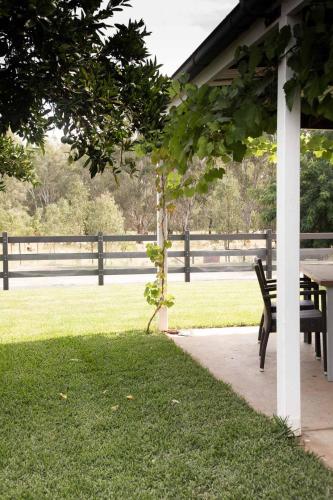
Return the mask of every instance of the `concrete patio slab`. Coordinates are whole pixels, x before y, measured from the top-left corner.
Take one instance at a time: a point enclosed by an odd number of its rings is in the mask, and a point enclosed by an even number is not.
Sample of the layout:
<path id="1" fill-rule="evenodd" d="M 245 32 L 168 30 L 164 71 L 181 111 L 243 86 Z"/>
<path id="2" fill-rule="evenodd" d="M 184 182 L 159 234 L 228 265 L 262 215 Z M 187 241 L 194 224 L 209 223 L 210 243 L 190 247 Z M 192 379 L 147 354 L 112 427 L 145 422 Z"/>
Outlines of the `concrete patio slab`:
<path id="1" fill-rule="evenodd" d="M 187 352 L 218 379 L 230 384 L 237 393 L 246 399 L 253 408 L 269 416 L 276 414 L 276 347 L 275 334 L 271 335 L 267 351 L 266 359 L 265 372 L 259 372 L 259 364 L 257 335 L 258 327 L 236 327 L 238 328 L 202 329 L 182 330 L 178 336 L 171 336 L 175 343 Z M 323 372 L 322 363 L 315 359 L 314 349 L 313 345 L 304 344 L 300 336 L 301 349 L 302 411 L 302 425 L 303 433 L 302 438 L 305 448 L 314 452 L 321 457 L 326 464 L 333 468 L 333 383 L 328 382 Z"/>

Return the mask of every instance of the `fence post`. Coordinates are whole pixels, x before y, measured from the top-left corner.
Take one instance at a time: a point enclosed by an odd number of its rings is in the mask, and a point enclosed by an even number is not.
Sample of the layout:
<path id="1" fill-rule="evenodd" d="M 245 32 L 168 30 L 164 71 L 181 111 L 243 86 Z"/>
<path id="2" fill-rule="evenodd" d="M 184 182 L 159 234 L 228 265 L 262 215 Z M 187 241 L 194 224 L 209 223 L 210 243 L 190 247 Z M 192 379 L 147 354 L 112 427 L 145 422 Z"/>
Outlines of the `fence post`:
<path id="1" fill-rule="evenodd" d="M 273 230 L 269 229 L 266 232 L 266 271 L 267 279 L 271 279 L 272 277 L 272 231 Z"/>
<path id="2" fill-rule="evenodd" d="M 2 235 L 2 244 L 3 252 L 2 250 L 3 256 L 3 290 L 9 290 L 9 279 L 8 258 L 8 236 L 7 232 L 3 232 Z"/>
<path id="3" fill-rule="evenodd" d="M 104 248 L 103 239 L 103 233 L 99 232 L 98 235 L 98 285 L 103 287 L 104 283 L 104 251 L 103 246 Z"/>
<path id="4" fill-rule="evenodd" d="M 187 230 L 185 230 L 184 235 L 184 254 L 185 274 L 185 282 L 190 282 L 190 276 L 191 272 L 190 267 L 191 266 L 190 261 L 190 232 Z"/>

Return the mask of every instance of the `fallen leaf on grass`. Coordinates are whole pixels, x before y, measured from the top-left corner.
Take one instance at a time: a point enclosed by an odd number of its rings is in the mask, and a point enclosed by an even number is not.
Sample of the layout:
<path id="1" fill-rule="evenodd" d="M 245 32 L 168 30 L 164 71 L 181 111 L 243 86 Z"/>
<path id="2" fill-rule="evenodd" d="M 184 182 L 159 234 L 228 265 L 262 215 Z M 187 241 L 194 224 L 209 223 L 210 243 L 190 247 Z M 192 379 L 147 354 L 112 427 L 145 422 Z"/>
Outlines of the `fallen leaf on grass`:
<path id="1" fill-rule="evenodd" d="M 103 394 L 107 394 L 108 390 L 109 389 L 106 389 L 102 391 Z"/>
<path id="2" fill-rule="evenodd" d="M 179 403 L 181 402 L 176 399 L 172 399 L 171 402 L 173 404 L 181 404 Z"/>
<path id="3" fill-rule="evenodd" d="M 60 399 L 67 400 L 68 397 L 67 394 L 63 393 L 59 393 Z"/>
<path id="4" fill-rule="evenodd" d="M 134 400 L 135 399 L 133 395 L 128 395 L 126 396 L 127 400 Z"/>
<path id="5" fill-rule="evenodd" d="M 119 405 L 115 405 L 111 407 L 112 412 L 113 411 L 117 411 L 119 409 Z"/>

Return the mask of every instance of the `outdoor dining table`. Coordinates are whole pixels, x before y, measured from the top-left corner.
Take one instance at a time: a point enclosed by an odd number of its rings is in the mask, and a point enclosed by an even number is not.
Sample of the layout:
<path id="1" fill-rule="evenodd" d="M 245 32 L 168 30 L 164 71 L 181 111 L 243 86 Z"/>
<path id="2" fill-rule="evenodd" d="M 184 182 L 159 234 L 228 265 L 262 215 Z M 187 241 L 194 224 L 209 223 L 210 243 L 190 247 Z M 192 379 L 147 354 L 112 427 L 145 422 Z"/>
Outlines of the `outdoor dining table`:
<path id="1" fill-rule="evenodd" d="M 326 288 L 327 294 L 327 380 L 333 382 L 333 263 L 321 262 L 310 263 L 304 262 L 300 262 L 300 271 L 305 275 L 312 279 L 313 281 Z"/>

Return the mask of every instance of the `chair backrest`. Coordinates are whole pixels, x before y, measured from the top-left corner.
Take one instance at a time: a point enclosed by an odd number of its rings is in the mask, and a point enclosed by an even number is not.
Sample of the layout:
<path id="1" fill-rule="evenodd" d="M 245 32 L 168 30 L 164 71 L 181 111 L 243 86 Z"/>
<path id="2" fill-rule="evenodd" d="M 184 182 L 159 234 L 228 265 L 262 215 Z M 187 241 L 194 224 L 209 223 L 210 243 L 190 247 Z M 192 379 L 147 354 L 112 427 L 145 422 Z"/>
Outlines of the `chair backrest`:
<path id="1" fill-rule="evenodd" d="M 272 320 L 272 306 L 271 299 L 267 285 L 266 281 L 265 276 L 262 275 L 262 271 L 257 263 L 256 263 L 254 267 L 257 277 L 262 297 L 264 304 L 264 328 L 269 330 Z"/>
<path id="2" fill-rule="evenodd" d="M 258 257 L 258 258 L 255 259 L 255 261 L 259 268 L 260 272 L 262 276 L 263 281 L 267 284 L 267 281 L 263 265 L 262 260 L 262 259 Z M 311 282 L 311 278 L 308 277 L 304 275 L 302 279 L 303 282 Z"/>
<path id="3" fill-rule="evenodd" d="M 254 267 L 257 277 L 258 282 L 261 292 L 263 299 L 267 294 L 268 293 L 267 284 L 264 277 L 263 278 L 262 272 L 258 263 L 256 263 Z"/>
<path id="4" fill-rule="evenodd" d="M 256 264 L 258 265 L 260 273 L 261 273 L 262 277 L 263 280 L 265 284 L 267 284 L 266 277 L 264 269 L 261 258 L 257 258 L 256 260 Z"/>

